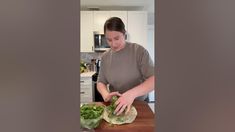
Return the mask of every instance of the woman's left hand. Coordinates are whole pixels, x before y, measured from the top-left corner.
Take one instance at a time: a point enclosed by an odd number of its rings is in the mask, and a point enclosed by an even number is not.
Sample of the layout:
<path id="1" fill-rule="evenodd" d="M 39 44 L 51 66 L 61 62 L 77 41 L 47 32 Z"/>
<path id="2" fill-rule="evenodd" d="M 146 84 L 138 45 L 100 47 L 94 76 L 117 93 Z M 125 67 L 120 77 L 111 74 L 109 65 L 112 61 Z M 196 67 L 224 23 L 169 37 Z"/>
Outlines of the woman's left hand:
<path id="1" fill-rule="evenodd" d="M 126 108 L 125 114 L 126 114 L 128 113 L 135 98 L 132 94 L 127 91 L 128 92 L 123 93 L 118 99 L 115 103 L 117 106 L 114 112 L 116 115 L 120 115 Z"/>

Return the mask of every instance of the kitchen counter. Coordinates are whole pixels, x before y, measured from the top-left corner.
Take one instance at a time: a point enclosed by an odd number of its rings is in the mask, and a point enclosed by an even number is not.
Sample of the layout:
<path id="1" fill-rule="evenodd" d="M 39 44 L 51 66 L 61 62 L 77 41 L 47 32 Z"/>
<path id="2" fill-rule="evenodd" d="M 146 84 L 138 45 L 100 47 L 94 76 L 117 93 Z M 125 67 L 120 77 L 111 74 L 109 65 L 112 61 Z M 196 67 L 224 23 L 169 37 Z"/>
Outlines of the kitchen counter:
<path id="1" fill-rule="evenodd" d="M 80 74 L 80 77 L 90 77 L 96 73 L 92 71 L 88 72 L 85 72 Z"/>
<path id="2" fill-rule="evenodd" d="M 155 125 L 154 122 L 155 122 L 154 118 L 154 114 L 150 107 L 149 107 L 148 103 L 147 103 L 143 101 L 134 101 L 133 106 L 135 106 L 136 109 L 138 114 L 137 115 L 137 116 L 133 123 L 121 125 L 114 125 L 112 126 L 104 120 L 103 119 L 101 123 L 95 130 L 95 132 L 105 132 L 109 131 L 126 132 L 142 132 L 140 131 L 149 132 L 153 132 L 154 130 Z M 103 104 L 108 105 L 107 103 L 103 103 Z"/>

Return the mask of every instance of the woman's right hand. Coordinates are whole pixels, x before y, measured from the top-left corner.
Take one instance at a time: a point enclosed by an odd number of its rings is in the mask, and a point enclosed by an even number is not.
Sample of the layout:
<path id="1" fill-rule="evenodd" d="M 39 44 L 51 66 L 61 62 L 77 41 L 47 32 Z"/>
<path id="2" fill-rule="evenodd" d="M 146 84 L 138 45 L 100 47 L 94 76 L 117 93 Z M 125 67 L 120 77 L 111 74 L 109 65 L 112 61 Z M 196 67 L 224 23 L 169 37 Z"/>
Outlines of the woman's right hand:
<path id="1" fill-rule="evenodd" d="M 111 101 L 111 100 L 113 96 L 123 96 L 118 92 L 112 92 L 108 94 L 107 95 L 104 99 L 105 102 Z"/>

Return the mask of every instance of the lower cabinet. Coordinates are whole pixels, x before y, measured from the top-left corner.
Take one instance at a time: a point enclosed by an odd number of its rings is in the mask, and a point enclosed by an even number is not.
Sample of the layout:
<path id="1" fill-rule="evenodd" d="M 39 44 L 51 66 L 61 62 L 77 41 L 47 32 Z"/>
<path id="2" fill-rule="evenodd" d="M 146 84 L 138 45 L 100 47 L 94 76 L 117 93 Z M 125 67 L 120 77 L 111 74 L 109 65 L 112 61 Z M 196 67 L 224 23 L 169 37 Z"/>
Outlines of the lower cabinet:
<path id="1" fill-rule="evenodd" d="M 88 76 L 84 77 L 81 77 L 80 80 L 80 102 L 83 103 L 93 102 L 94 100 L 94 95 L 93 88 L 92 77 Z"/>

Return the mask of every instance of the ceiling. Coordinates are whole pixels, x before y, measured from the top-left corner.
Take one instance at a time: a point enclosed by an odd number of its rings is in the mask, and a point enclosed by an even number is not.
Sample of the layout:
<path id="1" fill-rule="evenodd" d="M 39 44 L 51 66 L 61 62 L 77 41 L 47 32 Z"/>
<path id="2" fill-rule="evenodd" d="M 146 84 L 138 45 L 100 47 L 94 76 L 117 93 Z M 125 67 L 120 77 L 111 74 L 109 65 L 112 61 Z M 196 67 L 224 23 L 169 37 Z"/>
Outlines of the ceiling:
<path id="1" fill-rule="evenodd" d="M 147 11 L 148 15 L 148 25 L 153 25 L 154 23 L 154 0 L 80 0 L 81 11 L 82 10 L 124 10 L 129 11 L 134 10 Z"/>

